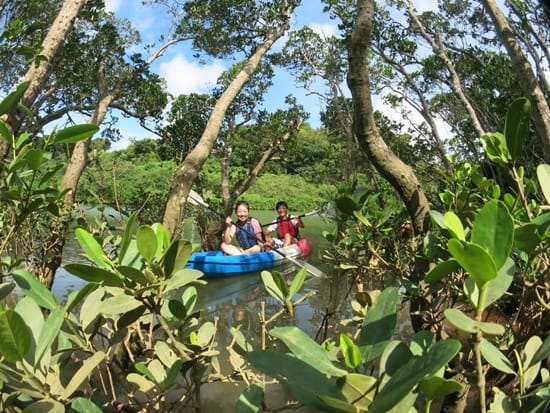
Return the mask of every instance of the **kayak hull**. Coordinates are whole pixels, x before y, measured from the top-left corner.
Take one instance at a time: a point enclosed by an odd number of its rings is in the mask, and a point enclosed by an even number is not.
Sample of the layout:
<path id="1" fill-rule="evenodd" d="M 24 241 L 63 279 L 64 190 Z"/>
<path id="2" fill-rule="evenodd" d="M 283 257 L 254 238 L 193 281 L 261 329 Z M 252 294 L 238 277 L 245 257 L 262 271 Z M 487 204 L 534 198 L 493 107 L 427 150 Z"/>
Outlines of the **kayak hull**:
<path id="1" fill-rule="evenodd" d="M 203 278 L 223 277 L 252 272 L 256 272 L 272 268 L 278 265 L 289 262 L 286 257 L 293 259 L 308 256 L 312 249 L 311 241 L 307 238 L 302 238 L 295 243 L 289 246 L 280 248 L 276 251 L 267 251 L 251 254 L 245 254 L 232 256 L 226 255 L 220 250 L 200 252 L 196 252 L 192 254 L 185 268 L 194 269 L 201 271 L 205 274 Z"/>

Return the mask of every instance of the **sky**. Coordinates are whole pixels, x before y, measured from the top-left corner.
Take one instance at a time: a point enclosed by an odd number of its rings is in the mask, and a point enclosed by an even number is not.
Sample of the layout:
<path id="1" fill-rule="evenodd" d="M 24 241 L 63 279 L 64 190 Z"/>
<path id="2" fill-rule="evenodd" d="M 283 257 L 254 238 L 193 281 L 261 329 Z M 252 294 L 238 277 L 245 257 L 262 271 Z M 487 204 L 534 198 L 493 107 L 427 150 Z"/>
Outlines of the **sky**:
<path id="1" fill-rule="evenodd" d="M 179 44 L 168 49 L 165 55 L 155 61 L 151 69 L 166 80 L 168 92 L 175 96 L 182 94 L 197 93 L 208 93 L 211 87 L 215 84 L 218 77 L 230 65 L 220 60 L 214 60 L 202 65 L 193 57 L 188 44 Z M 143 6 L 141 0 L 105 0 L 106 8 L 118 17 L 130 20 L 135 28 L 141 33 L 143 43 L 157 42 L 159 36 L 165 32 L 169 24 L 169 20 L 161 9 Z M 296 95 L 298 101 L 310 114 L 308 121 L 314 128 L 320 126 L 319 113 L 322 107 L 318 97 L 307 95 L 304 90 L 295 85 L 294 80 L 284 70 L 277 70 L 274 84 L 266 96 L 266 106 L 269 111 L 284 107 L 284 97 L 290 94 Z M 323 6 L 319 0 L 304 0 L 293 17 L 291 31 L 307 25 L 315 31 L 323 35 L 329 36 L 337 33 L 337 27 L 335 22 L 330 20 L 327 15 L 322 12 Z M 136 121 L 119 117 L 118 127 L 125 139 L 111 145 L 113 150 L 125 147 L 132 140 L 155 136 L 139 126 Z M 432 7 L 434 2 L 430 0 L 416 0 L 414 3 L 419 12 Z M 273 49 L 280 48 L 285 40 L 281 39 L 274 45 Z"/>
<path id="2" fill-rule="evenodd" d="M 151 69 L 166 80 L 168 92 L 175 96 L 182 94 L 197 93 L 208 93 L 219 77 L 230 64 L 219 60 L 210 61 L 206 64 L 201 64 L 193 57 L 188 44 L 180 44 L 168 49 L 166 53 L 152 65 Z M 106 8 L 118 17 L 130 20 L 135 28 L 141 33 L 143 43 L 156 42 L 159 35 L 166 31 L 169 21 L 160 10 L 156 11 L 142 5 L 140 0 L 106 0 Z M 306 95 L 305 91 L 295 86 L 292 78 L 282 70 L 278 70 L 274 84 L 266 96 L 267 108 L 274 110 L 284 107 L 284 97 L 292 93 L 311 115 L 309 122 L 315 127 L 320 126 L 319 113 L 321 107 L 318 98 Z M 293 18 L 292 30 L 307 25 L 316 31 L 325 35 L 337 34 L 337 25 L 322 13 L 322 4 L 316 0 L 306 0 Z M 120 117 L 117 125 L 125 139 L 112 145 L 113 149 L 124 148 L 128 143 L 128 139 L 148 137 L 155 137 L 151 133 L 140 127 L 137 122 Z M 280 39 L 273 49 L 280 48 L 284 39 Z"/>

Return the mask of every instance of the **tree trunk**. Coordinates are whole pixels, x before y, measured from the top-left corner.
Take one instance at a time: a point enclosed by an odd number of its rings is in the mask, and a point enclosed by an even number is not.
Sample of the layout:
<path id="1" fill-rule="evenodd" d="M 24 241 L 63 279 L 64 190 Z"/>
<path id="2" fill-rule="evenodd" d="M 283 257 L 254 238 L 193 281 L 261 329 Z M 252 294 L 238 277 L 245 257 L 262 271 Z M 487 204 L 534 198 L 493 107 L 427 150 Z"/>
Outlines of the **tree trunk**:
<path id="1" fill-rule="evenodd" d="M 415 248 L 418 252 L 422 246 L 421 237 L 425 232 L 429 224 L 429 204 L 422 187 L 411 167 L 400 160 L 385 143 L 375 122 L 373 110 L 369 78 L 368 59 L 374 15 L 374 0 L 357 0 L 357 17 L 347 45 L 349 65 L 348 80 L 354 106 L 354 131 L 362 148 L 370 159 L 378 171 L 396 190 L 407 208 L 417 235 L 415 239 Z M 426 302 L 420 297 L 412 297 L 410 305 L 411 322 L 415 330 L 422 329 L 422 310 Z M 420 284 L 429 268 L 427 260 L 423 259 L 421 254 L 417 254 L 411 280 Z"/>
<path id="2" fill-rule="evenodd" d="M 30 107 L 40 90 L 49 73 L 56 55 L 68 33 L 72 28 L 74 22 L 80 11 L 86 4 L 88 0 L 65 0 L 61 8 L 42 43 L 41 59 L 31 64 L 23 80 L 31 82 L 23 96 L 20 103 L 26 107 Z M 16 110 L 8 115 L 8 123 L 16 136 L 19 132 L 19 128 L 22 120 L 22 112 Z M 5 156 L 7 152 L 7 148 L 4 140 L 0 140 L 0 156 Z"/>
<path id="3" fill-rule="evenodd" d="M 492 19 L 495 25 L 495 29 L 502 43 L 506 49 L 511 59 L 523 87 L 523 93 L 531 100 L 533 111 L 534 127 L 541 141 L 543 154 L 545 162 L 550 162 L 550 108 L 542 90 L 533 71 L 514 34 L 513 29 L 497 4 L 495 0 L 482 0 L 481 2 Z"/>
<path id="4" fill-rule="evenodd" d="M 31 266 L 31 271 L 47 288 L 51 289 L 54 281 L 55 274 L 62 262 L 62 255 L 68 228 L 72 217 L 72 210 L 75 196 L 79 180 L 88 162 L 88 149 L 90 144 L 91 138 L 75 143 L 72 153 L 71 158 L 61 182 L 61 188 L 67 191 L 64 201 L 64 207 L 60 215 L 52 219 L 48 236 L 41 243 L 40 253 L 34 257 Z M 89 123 L 99 126 L 105 117 L 108 108 L 110 104 L 120 92 L 120 82 L 117 87 L 109 94 L 103 96 L 89 122 Z"/>
<path id="5" fill-rule="evenodd" d="M 222 124 L 223 119 L 228 108 L 231 103 L 255 71 L 262 58 L 269 50 L 275 41 L 285 33 L 289 25 L 290 15 L 296 6 L 291 6 L 286 10 L 287 22 L 279 30 L 268 36 L 249 58 L 243 68 L 236 76 L 215 104 L 204 131 L 198 143 L 188 155 L 180 166 L 175 182 L 174 187 L 169 195 L 165 209 L 163 220 L 163 225 L 173 238 L 180 237 L 183 211 L 191 188 L 197 176 L 199 171 L 210 154 Z"/>
<path id="6" fill-rule="evenodd" d="M 349 65 L 348 82 L 352 95 L 354 106 L 354 131 L 362 148 L 380 173 L 397 191 L 404 203 L 410 215 L 417 234 L 424 232 L 429 221 L 429 204 L 421 185 L 411 167 L 401 161 L 385 143 L 375 122 L 372 104 L 367 63 L 374 12 L 374 0 L 358 0 L 358 12 L 355 25 L 348 42 L 348 51 Z"/>

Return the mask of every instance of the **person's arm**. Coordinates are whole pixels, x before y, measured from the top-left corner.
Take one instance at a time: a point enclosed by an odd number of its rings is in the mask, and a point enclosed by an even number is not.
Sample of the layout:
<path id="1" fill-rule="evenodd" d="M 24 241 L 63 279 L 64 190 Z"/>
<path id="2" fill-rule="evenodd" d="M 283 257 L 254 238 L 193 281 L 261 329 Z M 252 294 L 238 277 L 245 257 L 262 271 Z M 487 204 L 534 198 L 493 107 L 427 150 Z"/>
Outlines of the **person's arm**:
<path id="1" fill-rule="evenodd" d="M 226 227 L 224 231 L 224 242 L 227 244 L 231 244 L 234 233 L 234 226 L 232 222 L 231 216 L 227 216 L 229 217 L 226 217 Z"/>
<path id="2" fill-rule="evenodd" d="M 292 219 L 292 223 L 295 227 L 299 228 L 303 228 L 305 227 L 304 223 L 301 218 L 300 216 L 293 216 Z"/>
<path id="3" fill-rule="evenodd" d="M 257 219 L 255 218 L 254 217 L 251 221 L 251 223 L 254 233 L 260 244 L 263 244 L 263 239 L 262 235 L 263 233 L 261 225 Z"/>

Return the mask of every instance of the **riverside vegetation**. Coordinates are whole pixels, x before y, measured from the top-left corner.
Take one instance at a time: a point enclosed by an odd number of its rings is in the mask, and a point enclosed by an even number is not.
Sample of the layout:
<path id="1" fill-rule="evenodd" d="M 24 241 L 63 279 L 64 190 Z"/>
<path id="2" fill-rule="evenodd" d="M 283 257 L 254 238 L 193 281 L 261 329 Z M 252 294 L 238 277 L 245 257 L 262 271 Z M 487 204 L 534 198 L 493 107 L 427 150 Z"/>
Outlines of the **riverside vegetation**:
<path id="1" fill-rule="evenodd" d="M 357 330 L 317 342 L 294 326 L 270 328 L 272 321 L 286 312 L 296 311 L 296 304 L 310 297 L 300 293 L 307 274 L 301 269 L 290 284 L 277 271 L 261 273 L 266 289 L 282 307 L 276 314 L 260 314 L 263 336 L 260 345 L 251 343 L 237 325 L 232 331 L 235 338 L 229 347 L 232 372 L 221 372 L 216 339 L 216 322 L 203 322 L 194 305 L 203 283 L 200 272 L 183 268 L 194 247 L 186 240 L 172 240 L 161 224 L 140 225 L 132 214 L 121 236 L 113 236 L 104 225 L 97 228 L 81 220 L 74 234 L 90 262 L 66 265 L 66 270 L 88 282 L 82 290 L 72 292 L 63 304 L 25 268 L 24 255 L 18 254 L 32 240 L 21 237 L 40 230 L 41 214 L 61 214 L 64 204 L 55 179 L 59 164 L 49 153 L 54 146 L 88 138 L 97 128 L 86 124 L 54 132 L 39 142 L 28 134 L 13 136 L 4 122 L 0 122 L 0 133 L 11 149 L 11 157 L 2 160 L 2 282 L 0 286 L 0 359 L 1 411 L 10 412 L 182 411 L 186 407 L 200 412 L 202 384 L 214 381 L 243 381 L 248 385 L 236 403 L 237 412 L 280 411 L 305 405 L 324 411 L 349 412 L 429 411 L 435 403 L 452 403 L 460 393 L 469 411 L 515 412 L 546 412 L 550 406 L 548 358 L 550 354 L 550 338 L 544 336 L 548 330 L 548 246 L 550 219 L 550 165 L 538 165 L 535 179 L 514 163 L 528 131 L 529 101 L 520 98 L 510 106 L 504 133 L 485 134 L 481 139 L 490 160 L 511 169 L 515 186 L 506 189 L 482 175 L 475 165 L 459 164 L 440 197 L 445 206 L 445 212 L 431 211 L 434 228 L 424 240 L 424 255 L 431 268 L 420 283 L 407 277 L 409 266 L 403 239 L 398 249 L 388 229 L 388 212 L 376 204 L 376 196 L 347 191 L 343 185 L 335 199 L 341 235 L 327 234 L 335 246 L 324 255 L 337 276 L 356 277 L 359 283 L 376 257 L 378 267 L 393 266 L 402 287 L 390 286 L 381 291 L 358 290 L 352 305 L 356 315 L 350 320 L 340 320 Z M 419 330 L 407 341 L 393 339 L 399 303 L 417 298 L 424 302 L 422 317 L 432 323 L 429 329 Z M 265 406 L 265 383 L 275 380 L 286 388 L 289 400 L 285 406 Z M 0 115 L 14 109 L 20 89 L 0 104 Z M 25 296 L 11 307 L 8 298 L 17 284 Z M 498 317 L 490 317 L 491 310 L 498 310 Z"/>

